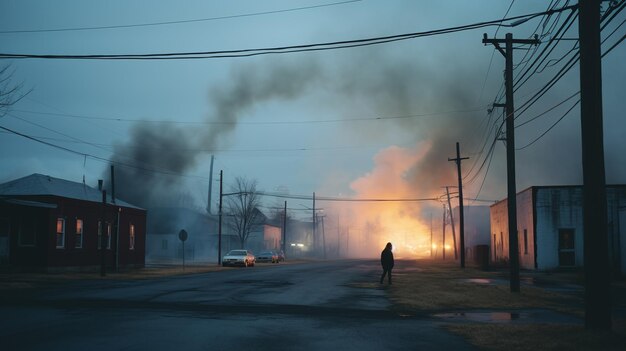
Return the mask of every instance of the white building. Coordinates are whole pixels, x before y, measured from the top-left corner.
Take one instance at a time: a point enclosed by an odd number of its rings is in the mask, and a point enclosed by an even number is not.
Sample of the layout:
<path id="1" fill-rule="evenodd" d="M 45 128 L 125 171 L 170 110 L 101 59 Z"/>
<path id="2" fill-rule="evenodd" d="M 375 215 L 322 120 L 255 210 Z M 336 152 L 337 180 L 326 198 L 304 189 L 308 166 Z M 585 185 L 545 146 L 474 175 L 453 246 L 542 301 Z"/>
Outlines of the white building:
<path id="1" fill-rule="evenodd" d="M 583 233 L 582 186 L 535 186 L 517 193 L 517 220 L 520 267 L 524 269 L 533 269 L 544 270 L 562 267 L 583 267 Z M 626 185 L 607 185 L 608 233 L 608 241 L 609 247 L 607 251 L 613 272 L 619 274 L 626 271 Z M 509 254 L 507 199 L 490 206 L 491 238 L 491 262 L 508 262 Z"/>

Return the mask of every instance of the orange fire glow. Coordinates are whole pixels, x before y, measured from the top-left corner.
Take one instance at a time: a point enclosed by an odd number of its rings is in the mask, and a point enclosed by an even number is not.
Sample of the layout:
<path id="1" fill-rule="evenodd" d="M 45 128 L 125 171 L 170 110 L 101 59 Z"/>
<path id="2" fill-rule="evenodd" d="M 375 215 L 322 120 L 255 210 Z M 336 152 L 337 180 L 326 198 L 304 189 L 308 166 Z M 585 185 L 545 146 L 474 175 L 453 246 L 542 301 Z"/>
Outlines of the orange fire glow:
<path id="1" fill-rule="evenodd" d="M 426 203 L 409 201 L 401 202 L 392 201 L 380 202 L 363 202 L 333 203 L 326 205 L 330 213 L 336 214 L 339 225 L 338 242 L 345 248 L 339 250 L 344 256 L 355 257 L 377 257 L 388 241 L 394 245 L 394 256 L 398 258 L 414 258 L 431 256 L 430 229 L 430 218 L 424 219 L 421 212 Z M 439 184 L 435 188 L 429 183 L 421 184 L 419 175 L 414 172 L 415 167 L 420 164 L 430 148 L 430 143 L 421 143 L 413 148 L 405 148 L 394 146 L 381 150 L 374 158 L 374 169 L 350 183 L 350 187 L 356 194 L 354 199 L 411 199 L 429 197 L 435 197 L 429 192 L 439 190 Z M 424 179 L 432 179 L 431 175 Z"/>

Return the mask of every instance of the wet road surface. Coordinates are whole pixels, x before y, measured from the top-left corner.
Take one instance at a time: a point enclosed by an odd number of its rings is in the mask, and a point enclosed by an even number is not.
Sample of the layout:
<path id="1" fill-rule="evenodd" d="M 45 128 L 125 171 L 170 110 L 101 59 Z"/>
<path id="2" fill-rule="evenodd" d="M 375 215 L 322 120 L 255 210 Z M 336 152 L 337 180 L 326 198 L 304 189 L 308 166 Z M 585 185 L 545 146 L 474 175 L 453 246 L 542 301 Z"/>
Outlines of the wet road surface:
<path id="1" fill-rule="evenodd" d="M 75 282 L 40 290 L 29 296 L 13 296 L 0 302 L 0 336 L 3 350 L 234 350 L 245 348 L 249 350 L 404 350 L 427 349 L 469 350 L 474 349 L 461 338 L 448 333 L 432 318 L 402 317 L 391 311 L 384 289 L 364 289 L 350 286 L 350 282 L 375 281 L 380 274 L 377 261 L 356 261 L 318 262 L 289 265 L 259 265 L 253 268 L 230 269 L 224 271 L 137 281 L 122 281 L 104 280 Z"/>

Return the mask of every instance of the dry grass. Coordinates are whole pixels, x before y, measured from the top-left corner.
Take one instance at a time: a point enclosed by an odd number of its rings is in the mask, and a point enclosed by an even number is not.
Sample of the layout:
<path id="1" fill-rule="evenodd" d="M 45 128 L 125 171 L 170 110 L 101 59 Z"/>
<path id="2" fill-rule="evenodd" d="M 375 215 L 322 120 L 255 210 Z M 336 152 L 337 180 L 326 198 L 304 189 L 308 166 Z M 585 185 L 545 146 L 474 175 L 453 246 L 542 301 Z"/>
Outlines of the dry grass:
<path id="1" fill-rule="evenodd" d="M 611 332 L 586 330 L 581 326 L 572 326 L 548 324 L 524 324 L 518 325 L 504 324 L 455 324 L 444 327 L 448 330 L 465 338 L 472 344 L 483 350 L 501 350 L 512 351 L 537 350 L 626 350 L 626 338 Z"/>
<path id="2" fill-rule="evenodd" d="M 502 278 L 498 273 L 481 271 L 471 268 L 462 269 L 450 263 L 445 263 L 434 261 L 425 261 L 418 264 L 421 269 L 417 271 L 398 272 L 395 276 L 395 283 L 390 290 L 390 297 L 397 308 L 423 311 L 459 309 L 505 309 L 548 308 L 558 311 L 577 314 L 581 313 L 582 301 L 580 297 L 553 292 L 538 288 L 523 286 L 520 293 L 511 294 L 508 283 L 502 284 Z M 473 283 L 466 280 L 475 278 L 493 279 L 500 280 L 501 284 L 487 284 Z"/>
<path id="3" fill-rule="evenodd" d="M 101 277 L 99 271 L 95 272 L 66 272 L 44 273 L 0 273 L 0 291 L 35 288 L 43 285 L 58 284 L 78 280 L 140 280 L 182 275 L 204 273 L 236 269 L 242 269 L 234 267 L 225 267 L 219 266 L 215 263 L 208 263 L 202 264 L 187 265 L 183 271 L 182 265 L 173 265 L 149 266 L 142 268 L 120 270 L 120 272 L 113 272 L 109 270 L 105 276 Z M 279 264 L 281 265 L 302 263 L 304 261 L 298 260 L 290 260 Z M 257 264 L 255 268 L 279 266 L 270 264 Z"/>
<path id="4" fill-rule="evenodd" d="M 520 293 L 511 293 L 505 275 L 497 272 L 486 272 L 471 268 L 461 269 L 454 264 L 435 261 L 418 261 L 416 267 L 404 266 L 394 276 L 394 284 L 387 290 L 396 310 L 402 313 L 428 313 L 465 310 L 510 311 L 522 309 L 544 309 L 584 317 L 583 292 L 569 293 L 560 293 L 546 290 L 542 288 L 522 285 Z M 626 321 L 620 317 L 614 317 L 612 332 L 587 331 L 582 325 L 570 325 L 548 324 L 530 320 L 519 323 L 488 323 L 462 322 L 444 325 L 446 329 L 465 338 L 480 349 L 491 350 L 626 350 Z M 626 305 L 626 284 L 622 281 L 614 282 L 614 308 L 624 309 Z M 554 274 L 544 276 L 554 282 L 569 283 L 577 279 L 575 275 Z M 466 280 L 475 278 L 494 279 L 499 280 L 501 284 L 489 284 L 471 283 Z M 363 289 L 371 284 L 363 283 Z"/>

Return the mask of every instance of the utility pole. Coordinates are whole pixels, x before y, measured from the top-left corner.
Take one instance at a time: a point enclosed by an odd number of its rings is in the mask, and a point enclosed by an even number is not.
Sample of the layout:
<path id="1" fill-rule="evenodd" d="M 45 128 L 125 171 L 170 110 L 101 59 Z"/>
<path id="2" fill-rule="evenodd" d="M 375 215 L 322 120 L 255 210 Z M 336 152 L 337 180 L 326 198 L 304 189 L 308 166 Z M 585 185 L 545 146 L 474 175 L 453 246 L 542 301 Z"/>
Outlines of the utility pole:
<path id="1" fill-rule="evenodd" d="M 100 223 L 100 231 L 101 235 L 100 237 L 101 259 L 101 265 L 100 274 L 103 278 L 106 274 L 106 255 L 105 257 L 106 249 L 106 235 L 105 231 L 106 227 L 105 221 L 106 213 L 106 209 L 107 199 L 106 190 L 102 190 L 102 213 Z"/>
<path id="2" fill-rule="evenodd" d="M 445 243 L 446 235 L 445 237 L 446 223 L 446 206 L 447 205 L 443 204 L 443 222 L 442 241 L 442 257 L 444 261 L 446 259 L 445 250 Z"/>
<path id="3" fill-rule="evenodd" d="M 513 78 L 513 44 L 536 45 L 540 43 L 536 34 L 534 39 L 513 39 L 512 34 L 507 32 L 505 39 L 488 39 L 485 33 L 482 42 L 485 44 L 493 44 L 498 51 L 505 57 L 505 77 L 506 99 L 505 103 L 506 119 L 507 190 L 508 229 L 509 235 L 509 253 L 510 275 L 510 292 L 520 292 L 519 267 L 519 246 L 517 229 L 515 159 L 514 120 Z M 505 50 L 499 45 L 505 43 Z"/>
<path id="4" fill-rule="evenodd" d="M 283 223 L 283 245 L 282 250 L 284 254 L 286 254 L 286 250 L 287 232 L 287 202 L 285 199 L 284 204 Z"/>
<path id="5" fill-rule="evenodd" d="M 340 223 L 340 216 L 338 212 L 337 217 L 337 256 L 339 257 L 341 253 L 341 246 Z"/>
<path id="6" fill-rule="evenodd" d="M 431 260 L 433 257 L 433 240 L 432 242 L 433 236 L 433 224 L 432 211 L 430 214 L 430 252 Z"/>
<path id="7" fill-rule="evenodd" d="M 120 216 L 121 208 L 118 207 L 115 213 L 116 217 L 114 221 L 115 225 L 115 229 L 116 237 L 115 242 L 116 246 L 115 255 L 115 268 L 116 272 L 119 272 L 119 251 L 120 253 L 119 247 L 120 229 L 119 231 Z M 112 204 L 114 205 L 116 204 L 115 193 L 115 178 L 114 165 L 110 165 L 111 186 L 111 190 Z"/>
<path id="8" fill-rule="evenodd" d="M 600 35 L 600 0 L 579 0 L 579 25 L 581 112 L 583 187 L 584 270 L 585 274 L 585 328 L 597 330 L 611 330 L 611 320 L 610 267 L 608 255 L 607 201 L 606 194 L 603 131 L 601 48 Z"/>
<path id="9" fill-rule="evenodd" d="M 458 259 L 457 248 L 454 219 L 452 210 L 450 197 L 449 188 L 448 186 L 445 187 L 446 191 L 447 199 L 448 203 L 448 207 L 450 211 L 449 215 L 452 229 L 453 240 L 454 250 L 454 254 L 455 260 Z"/>
<path id="10" fill-rule="evenodd" d="M 212 196 L 212 189 L 213 175 L 214 155 L 211 155 L 210 168 L 209 181 L 208 194 L 208 198 L 207 211 L 209 215 L 211 214 Z"/>
<path id="11" fill-rule="evenodd" d="M 448 161 L 455 161 L 457 166 L 458 183 L 459 195 L 459 206 L 460 212 L 459 216 L 460 236 L 460 261 L 461 268 L 465 268 L 465 255 L 464 232 L 464 216 L 463 195 L 463 191 L 461 171 L 461 164 L 462 160 L 470 159 L 467 157 L 460 157 L 460 147 L 459 142 L 456 142 L 456 158 L 450 159 L 449 157 Z M 452 210 L 450 207 L 451 214 L 450 215 L 452 219 Z M 454 234 L 454 225 L 452 222 L 453 230 Z"/>
<path id="12" fill-rule="evenodd" d="M 223 187 L 223 170 L 220 170 L 220 187 L 219 208 L 218 213 L 219 217 L 218 222 L 218 265 L 221 265 L 222 256 L 221 252 L 222 246 L 222 221 L 223 213 L 222 209 Z"/>
<path id="13" fill-rule="evenodd" d="M 322 224 L 322 235 L 323 251 L 324 259 L 327 259 L 326 243 L 325 238 L 325 232 L 324 217 L 326 216 L 322 216 L 321 218 Z"/>
<path id="14" fill-rule="evenodd" d="M 317 248 L 316 228 L 316 217 L 315 200 L 316 200 L 315 196 L 315 192 L 313 192 L 313 196 L 312 199 L 313 203 L 312 210 L 312 225 L 313 245 L 313 249 L 316 250 Z"/>

